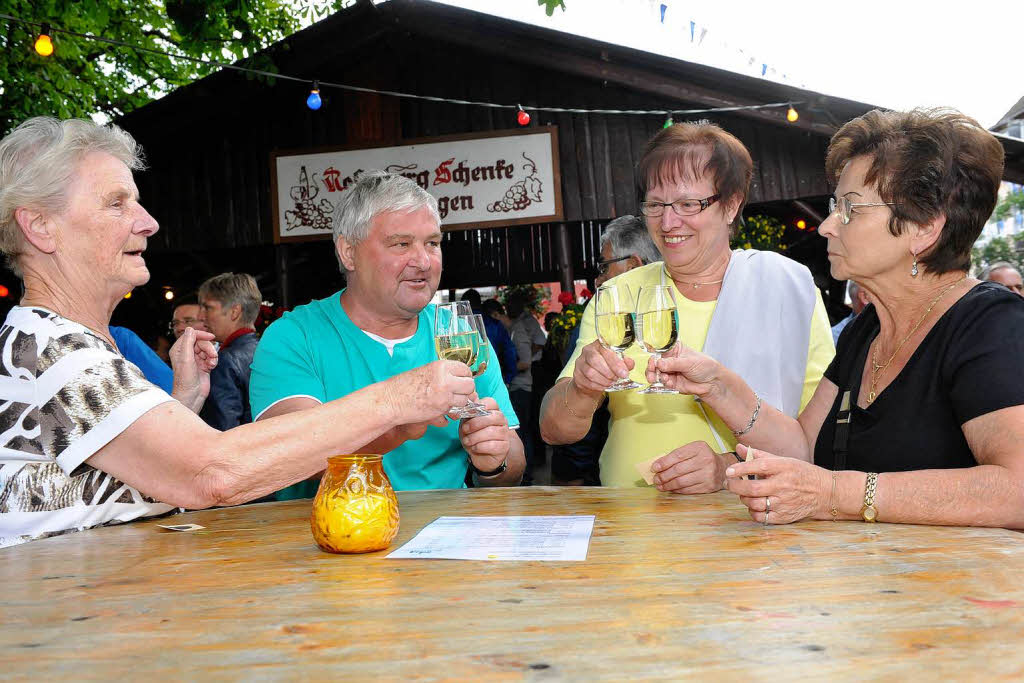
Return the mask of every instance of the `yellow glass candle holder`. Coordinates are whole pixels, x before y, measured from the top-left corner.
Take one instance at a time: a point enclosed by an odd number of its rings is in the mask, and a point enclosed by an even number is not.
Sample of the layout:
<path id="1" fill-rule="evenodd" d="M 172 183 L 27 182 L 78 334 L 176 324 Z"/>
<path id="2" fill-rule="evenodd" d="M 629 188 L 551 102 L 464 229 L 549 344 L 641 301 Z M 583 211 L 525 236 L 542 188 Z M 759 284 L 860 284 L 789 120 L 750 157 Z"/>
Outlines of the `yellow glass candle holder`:
<path id="1" fill-rule="evenodd" d="M 388 547 L 398 533 L 400 519 L 398 501 L 382 465 L 382 456 L 373 454 L 350 454 L 331 457 L 313 502 L 311 526 L 313 538 L 322 550 L 334 553 L 361 553 L 381 550 Z"/>

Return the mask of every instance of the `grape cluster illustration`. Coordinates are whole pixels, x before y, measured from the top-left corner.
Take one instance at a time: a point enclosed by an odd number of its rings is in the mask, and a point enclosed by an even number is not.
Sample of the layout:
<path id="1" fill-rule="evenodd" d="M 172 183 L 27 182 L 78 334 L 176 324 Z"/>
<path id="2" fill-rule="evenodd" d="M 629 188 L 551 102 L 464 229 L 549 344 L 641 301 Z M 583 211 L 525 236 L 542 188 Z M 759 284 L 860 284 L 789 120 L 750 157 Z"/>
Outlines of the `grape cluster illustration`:
<path id="1" fill-rule="evenodd" d="M 318 203 L 314 201 L 319 193 L 319 189 L 316 184 L 309 182 L 306 169 L 303 165 L 300 172 L 298 184 L 290 188 L 289 196 L 295 202 L 293 208 L 285 211 L 286 232 L 301 227 L 311 228 L 317 230 L 331 230 L 331 219 L 330 215 L 334 210 L 334 206 L 326 198 L 322 199 Z"/>
<path id="2" fill-rule="evenodd" d="M 488 212 L 500 212 L 521 211 L 532 203 L 541 201 L 542 184 L 537 175 L 535 162 L 523 153 L 523 158 L 528 162 L 524 165 L 528 172 L 527 177 L 513 184 L 506 192 L 502 199 L 486 206 Z"/>

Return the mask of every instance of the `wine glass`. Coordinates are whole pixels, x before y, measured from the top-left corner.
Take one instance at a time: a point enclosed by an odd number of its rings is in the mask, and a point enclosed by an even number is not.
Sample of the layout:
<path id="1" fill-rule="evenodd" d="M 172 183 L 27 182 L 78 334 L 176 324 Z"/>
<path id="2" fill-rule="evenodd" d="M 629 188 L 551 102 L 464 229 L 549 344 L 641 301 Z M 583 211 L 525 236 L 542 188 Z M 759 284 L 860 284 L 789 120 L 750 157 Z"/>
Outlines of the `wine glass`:
<path id="1" fill-rule="evenodd" d="M 636 306 L 637 320 L 637 339 L 643 349 L 656 360 L 673 347 L 678 339 L 678 316 L 675 298 L 671 286 L 661 285 L 646 285 L 641 288 Z M 639 393 L 648 394 L 675 394 L 680 393 L 664 385 L 661 381 L 660 373 L 657 369 L 655 382 L 642 389 Z"/>
<path id="2" fill-rule="evenodd" d="M 469 327 L 474 333 L 474 342 L 477 346 L 475 356 L 475 363 L 470 365 L 474 378 L 481 376 L 486 371 L 490 357 L 490 347 L 485 324 L 481 314 L 472 314 L 465 317 Z M 491 413 L 482 402 L 469 400 L 465 408 L 474 408 L 476 416 L 485 416 Z"/>
<path id="3" fill-rule="evenodd" d="M 476 334 L 471 326 L 472 314 L 460 315 L 458 311 L 468 309 L 468 302 L 454 302 L 447 305 L 440 305 L 435 308 L 434 335 L 435 347 L 439 359 L 462 362 L 471 367 L 475 364 L 479 341 L 475 340 Z M 479 416 L 479 410 L 471 407 L 471 400 L 464 406 L 453 406 L 451 414 L 461 418 Z M 466 303 L 465 307 L 459 306 Z"/>
<path id="4" fill-rule="evenodd" d="M 635 341 L 635 320 L 634 315 L 635 301 L 627 284 L 606 284 L 597 289 L 595 305 L 595 325 L 598 339 L 602 346 L 616 353 L 621 361 L 624 351 Z M 627 378 L 619 378 L 604 390 L 608 392 L 628 390 L 639 388 L 640 384 Z"/>

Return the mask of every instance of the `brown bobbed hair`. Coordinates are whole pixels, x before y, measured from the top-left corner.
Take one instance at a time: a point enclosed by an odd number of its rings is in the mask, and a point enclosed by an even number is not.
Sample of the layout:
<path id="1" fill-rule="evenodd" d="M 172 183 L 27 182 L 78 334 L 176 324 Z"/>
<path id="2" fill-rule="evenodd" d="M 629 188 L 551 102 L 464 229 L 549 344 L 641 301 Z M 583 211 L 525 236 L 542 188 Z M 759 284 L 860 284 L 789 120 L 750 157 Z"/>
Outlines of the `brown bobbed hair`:
<path id="1" fill-rule="evenodd" d="M 894 203 L 888 227 L 893 237 L 902 234 L 908 223 L 922 225 L 945 215 L 945 223 L 937 242 L 917 258 L 920 264 L 936 275 L 954 271 L 967 271 L 970 266 L 971 248 L 994 209 L 1004 168 L 1004 151 L 997 139 L 973 119 L 957 111 L 945 108 L 918 109 L 906 112 L 871 111 L 845 124 L 832 138 L 826 156 L 826 175 L 836 184 L 845 165 L 855 157 L 868 156 L 872 161 L 864 182 L 875 187 L 883 201 Z"/>
<path id="2" fill-rule="evenodd" d="M 716 191 L 721 197 L 720 202 L 725 203 L 739 199 L 737 213 L 730 227 L 734 228 L 739 223 L 748 195 L 754 166 L 749 151 L 738 139 L 715 124 L 707 121 L 678 123 L 663 129 L 649 140 L 636 169 L 640 202 L 644 200 L 649 189 L 661 183 L 670 183 L 682 180 L 690 183 L 709 175 Z"/>

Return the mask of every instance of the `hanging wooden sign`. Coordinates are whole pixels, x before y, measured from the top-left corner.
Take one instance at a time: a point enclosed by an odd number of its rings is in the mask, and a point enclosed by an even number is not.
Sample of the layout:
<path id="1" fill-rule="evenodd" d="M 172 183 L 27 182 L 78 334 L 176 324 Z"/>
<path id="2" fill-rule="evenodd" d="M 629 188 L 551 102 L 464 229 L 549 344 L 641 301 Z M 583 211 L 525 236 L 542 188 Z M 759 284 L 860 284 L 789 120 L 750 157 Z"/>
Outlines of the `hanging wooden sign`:
<path id="1" fill-rule="evenodd" d="M 437 199 L 443 230 L 486 228 L 563 220 L 556 126 L 413 140 L 399 146 L 276 152 L 271 155 L 275 232 L 275 243 L 331 237 L 333 220 L 346 190 L 364 171 L 381 169 L 407 176 Z"/>

